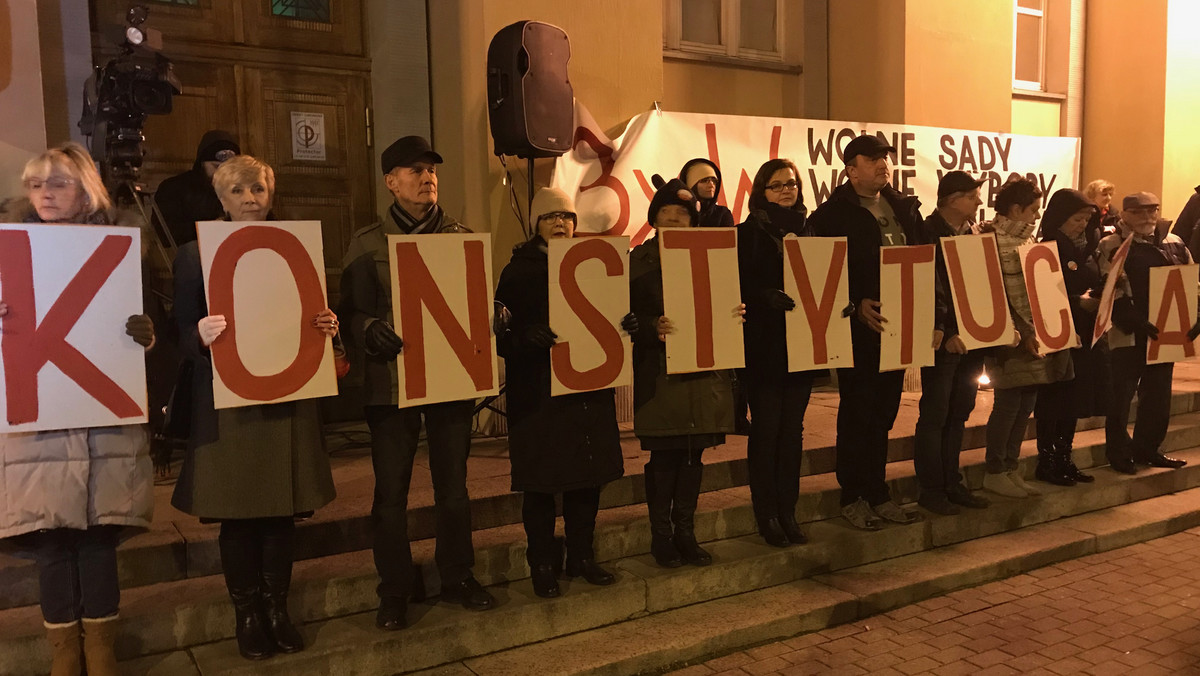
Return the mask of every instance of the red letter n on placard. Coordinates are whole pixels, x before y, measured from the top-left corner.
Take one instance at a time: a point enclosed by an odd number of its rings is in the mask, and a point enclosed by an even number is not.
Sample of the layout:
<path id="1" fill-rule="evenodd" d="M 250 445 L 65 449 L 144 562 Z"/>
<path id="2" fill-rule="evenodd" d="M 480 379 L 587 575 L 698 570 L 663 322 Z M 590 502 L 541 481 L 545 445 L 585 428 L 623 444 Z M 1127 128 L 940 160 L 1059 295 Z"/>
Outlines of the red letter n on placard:
<path id="1" fill-rule="evenodd" d="M 627 365 L 628 341 L 618 329 L 619 320 L 628 310 L 628 283 L 623 250 L 628 247 L 629 238 L 591 238 L 573 241 L 552 241 L 550 245 L 550 322 L 560 339 L 550 350 L 552 371 L 551 394 L 555 396 L 572 392 L 592 391 L 617 386 Z M 581 280 L 579 274 L 581 266 L 590 261 L 588 279 Z M 599 361 L 593 368 L 577 368 L 576 362 L 595 363 Z M 582 328 L 587 335 L 571 334 L 577 328 Z M 615 248 L 613 241 L 621 242 L 622 249 Z M 574 321 L 555 313 L 570 314 Z M 559 254 L 561 258 L 556 270 L 554 263 Z M 596 274 L 597 266 L 603 270 L 603 275 Z"/>
<path id="2" fill-rule="evenodd" d="M 38 325 L 34 288 L 34 268 L 30 233 L 22 230 L 2 230 L 0 234 L 0 286 L 3 290 L 3 299 L 10 307 L 9 315 L 4 318 L 0 349 L 4 363 L 7 421 L 11 425 L 38 422 L 40 418 L 39 389 L 39 374 L 46 365 L 51 363 L 117 418 L 137 418 L 145 415 L 140 405 L 124 390 L 78 349 L 67 341 L 68 335 L 131 249 L 133 238 L 129 236 L 107 235 L 66 286 Z"/>
<path id="3" fill-rule="evenodd" d="M 394 309 L 398 331 L 404 341 L 399 398 L 403 405 L 469 399 L 496 392 L 496 356 L 491 325 L 491 288 L 488 267 L 490 248 L 480 235 L 420 235 L 416 236 L 392 236 Z M 462 294 L 447 296 L 446 289 L 455 275 L 464 287 Z M 425 322 L 426 311 L 434 322 L 432 327 Z M 456 376 L 465 372 L 465 379 Z M 419 244 L 414 237 L 423 238 Z"/>
<path id="4" fill-rule="evenodd" d="M 674 373 L 740 367 L 744 362 L 741 326 L 734 316 L 734 308 L 741 302 L 737 271 L 736 228 L 689 229 L 664 229 L 658 233 L 661 243 L 665 313 L 677 330 L 667 340 L 668 373 Z"/>

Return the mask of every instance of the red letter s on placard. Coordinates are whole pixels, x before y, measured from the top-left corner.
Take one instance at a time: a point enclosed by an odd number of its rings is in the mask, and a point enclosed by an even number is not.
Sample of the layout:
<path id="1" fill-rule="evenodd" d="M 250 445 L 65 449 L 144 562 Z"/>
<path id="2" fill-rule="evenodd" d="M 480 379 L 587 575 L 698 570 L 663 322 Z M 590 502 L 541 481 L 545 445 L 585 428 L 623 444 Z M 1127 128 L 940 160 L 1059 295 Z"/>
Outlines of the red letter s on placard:
<path id="1" fill-rule="evenodd" d="M 604 264 L 606 274 L 611 277 L 621 275 L 625 269 L 619 252 L 602 240 L 584 240 L 569 248 L 565 254 L 559 270 L 559 280 L 565 300 L 591 334 L 596 338 L 605 354 L 604 362 L 594 368 L 580 372 L 572 366 L 570 356 L 570 343 L 566 341 L 556 343 L 551 349 L 551 360 L 555 373 L 564 386 L 574 390 L 584 391 L 598 389 L 605 384 L 612 382 L 621 372 L 624 355 L 623 341 L 620 333 L 586 297 L 580 288 L 575 274 L 578 267 L 587 260 L 599 260 Z"/>

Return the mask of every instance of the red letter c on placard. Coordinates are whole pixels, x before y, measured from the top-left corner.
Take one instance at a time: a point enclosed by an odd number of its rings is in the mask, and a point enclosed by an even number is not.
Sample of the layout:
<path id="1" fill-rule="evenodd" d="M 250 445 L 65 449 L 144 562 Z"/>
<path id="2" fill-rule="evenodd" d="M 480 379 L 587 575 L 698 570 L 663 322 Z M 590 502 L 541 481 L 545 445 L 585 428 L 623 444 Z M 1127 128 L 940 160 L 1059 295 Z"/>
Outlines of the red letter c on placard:
<path id="1" fill-rule="evenodd" d="M 1065 309 L 1059 310 L 1060 333 L 1050 334 L 1041 310 L 1041 300 L 1037 292 L 1036 279 L 1036 267 L 1039 262 L 1047 262 L 1052 274 L 1060 271 L 1058 260 L 1053 254 L 1049 245 L 1039 245 L 1032 248 L 1026 256 L 1023 273 L 1026 281 L 1026 289 L 1029 299 L 1033 321 L 1038 339 L 1048 351 L 1055 351 L 1065 348 L 1070 342 L 1073 326 L 1069 312 Z"/>
<path id="2" fill-rule="evenodd" d="M 214 367 L 229 390 L 238 396 L 253 401 L 270 401 L 292 394 L 309 382 L 319 369 L 326 345 L 326 337 L 316 329 L 309 327 L 303 318 L 316 316 L 326 305 L 319 277 L 307 250 L 293 234 L 281 228 L 268 226 L 248 226 L 232 232 L 221 244 L 215 253 L 209 273 L 209 309 L 212 314 L 223 314 L 228 322 L 224 339 L 214 342 L 211 347 Z M 234 275 L 238 262 L 247 252 L 265 248 L 276 253 L 286 262 L 296 284 L 301 303 L 299 348 L 293 362 L 279 373 L 265 376 L 254 375 L 246 368 L 237 350 L 236 335 L 237 323 L 234 311 Z"/>

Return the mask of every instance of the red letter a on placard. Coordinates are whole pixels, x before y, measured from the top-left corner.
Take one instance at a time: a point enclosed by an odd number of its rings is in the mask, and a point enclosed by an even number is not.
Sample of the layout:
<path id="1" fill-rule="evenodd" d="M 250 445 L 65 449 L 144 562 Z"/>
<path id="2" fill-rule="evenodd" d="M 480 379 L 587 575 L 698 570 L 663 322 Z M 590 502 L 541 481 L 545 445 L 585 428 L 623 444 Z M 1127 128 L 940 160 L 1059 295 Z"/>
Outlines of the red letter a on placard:
<path id="1" fill-rule="evenodd" d="M 1168 271 L 1163 290 L 1163 299 L 1155 325 L 1159 331 L 1159 339 L 1148 341 L 1148 361 L 1158 360 L 1161 345 L 1182 345 L 1187 359 L 1195 356 L 1195 344 L 1187 338 L 1186 333 L 1191 327 L 1187 325 L 1189 318 L 1187 299 L 1182 272 L 1178 269 L 1172 269 Z M 1179 319 L 1176 327 L 1168 327 L 1166 323 L 1170 320 L 1172 308 Z"/>
<path id="2" fill-rule="evenodd" d="M 28 233 L 20 230 L 0 231 L 0 286 L 4 291 L 4 299 L 13 309 L 4 320 L 4 330 L 0 340 L 0 352 L 4 361 L 8 422 L 13 425 L 35 422 L 39 415 L 38 374 L 47 363 L 52 363 L 86 392 L 119 418 L 141 417 L 144 412 L 132 398 L 66 339 L 73 327 L 129 251 L 133 240 L 130 236 L 110 235 L 105 237 L 46 313 L 40 325 L 36 325 L 36 316 L 31 245 Z"/>

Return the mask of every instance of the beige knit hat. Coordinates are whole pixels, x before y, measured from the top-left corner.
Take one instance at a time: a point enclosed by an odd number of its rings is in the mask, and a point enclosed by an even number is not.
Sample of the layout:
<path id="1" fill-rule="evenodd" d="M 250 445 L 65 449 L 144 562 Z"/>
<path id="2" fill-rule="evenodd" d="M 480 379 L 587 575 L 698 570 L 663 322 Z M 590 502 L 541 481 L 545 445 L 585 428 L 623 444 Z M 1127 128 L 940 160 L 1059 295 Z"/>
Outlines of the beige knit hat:
<path id="1" fill-rule="evenodd" d="M 558 212 L 564 212 L 575 214 L 575 207 L 573 201 L 569 195 L 560 189 L 549 187 L 539 188 L 535 194 L 532 204 L 530 226 L 535 228 L 541 217 L 547 214 Z"/>

